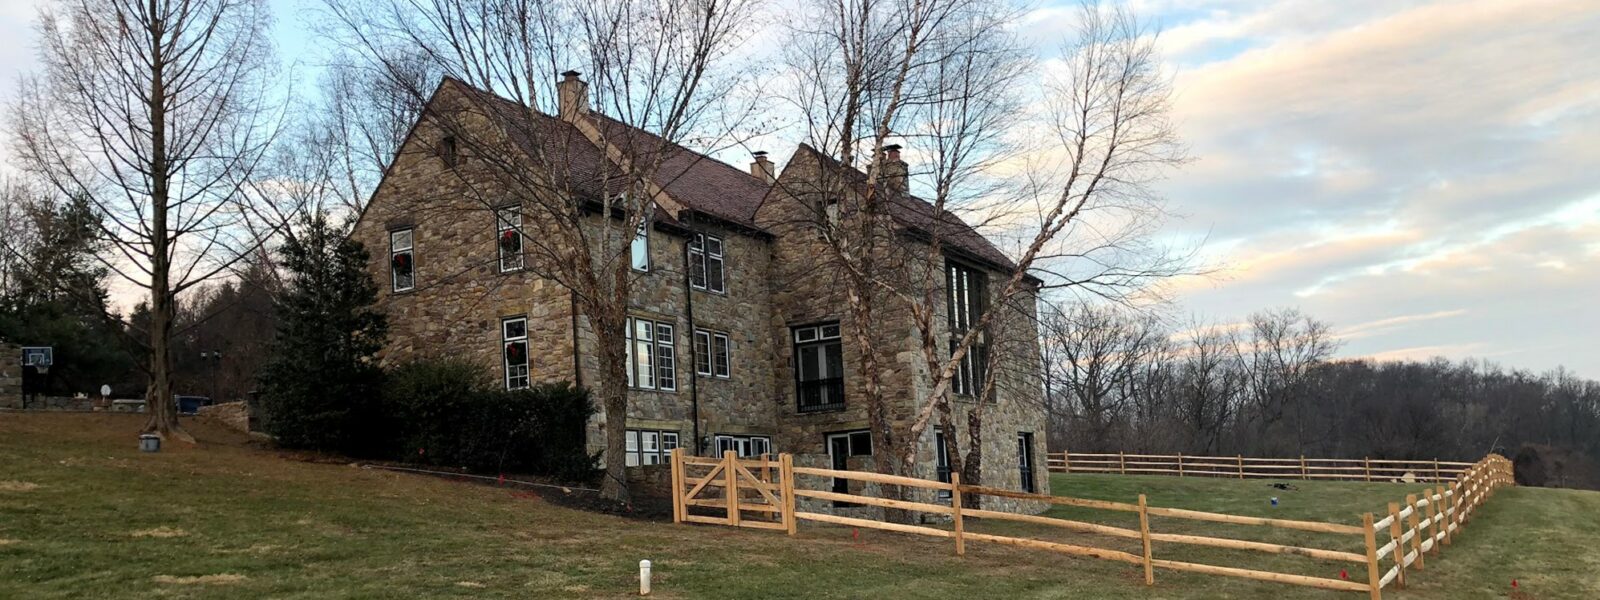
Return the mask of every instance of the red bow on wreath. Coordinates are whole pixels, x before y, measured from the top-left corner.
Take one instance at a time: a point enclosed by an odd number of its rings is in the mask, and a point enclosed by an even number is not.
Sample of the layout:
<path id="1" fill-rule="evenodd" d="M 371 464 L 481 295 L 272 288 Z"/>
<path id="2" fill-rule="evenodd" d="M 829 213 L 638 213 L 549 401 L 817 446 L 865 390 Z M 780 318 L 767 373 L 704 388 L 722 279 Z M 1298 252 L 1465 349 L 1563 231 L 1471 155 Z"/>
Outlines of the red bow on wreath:
<path id="1" fill-rule="evenodd" d="M 515 230 L 506 230 L 501 234 L 500 241 L 502 246 L 509 250 L 516 250 L 519 242 L 518 235 Z"/>
<path id="2" fill-rule="evenodd" d="M 411 268 L 411 256 L 408 254 L 395 254 L 392 258 L 392 264 L 396 271 L 402 274 L 406 274 L 410 272 Z"/>
<path id="3" fill-rule="evenodd" d="M 524 348 L 522 344 L 518 343 L 506 344 L 505 353 L 508 361 L 514 363 L 520 363 L 524 361 Z"/>

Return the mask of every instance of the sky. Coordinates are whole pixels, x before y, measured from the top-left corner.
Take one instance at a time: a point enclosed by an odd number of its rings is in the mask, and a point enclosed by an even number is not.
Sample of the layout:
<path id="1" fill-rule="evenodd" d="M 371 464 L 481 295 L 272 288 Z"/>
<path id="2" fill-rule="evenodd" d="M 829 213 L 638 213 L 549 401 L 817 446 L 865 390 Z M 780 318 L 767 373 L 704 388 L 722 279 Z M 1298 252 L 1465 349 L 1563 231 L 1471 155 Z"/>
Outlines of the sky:
<path id="1" fill-rule="evenodd" d="M 1199 258 L 1211 274 L 1174 281 L 1170 287 L 1179 311 L 1228 323 L 1265 308 L 1295 307 L 1331 324 L 1343 343 L 1340 356 L 1386 359 L 1481 358 L 1540 372 L 1563 364 L 1580 375 L 1600 379 L 1600 78 L 1600 3 L 1592 0 L 1500 0 L 1494 1 L 1322 0 L 1124 0 L 1137 14 L 1161 27 L 1159 44 L 1173 78 L 1175 123 L 1193 159 L 1160 186 L 1174 215 L 1163 234 L 1174 239 L 1204 239 Z M 33 0 L 0 1 L 0 36 L 15 43 L 0 44 L 0 98 L 9 99 L 17 76 L 34 69 Z M 277 47 L 284 63 L 308 68 L 319 50 L 304 15 L 318 0 L 269 0 L 277 16 Z M 1045 54 L 1066 39 L 1076 7 L 1061 0 L 1042 0 L 1023 20 L 1023 34 Z"/>

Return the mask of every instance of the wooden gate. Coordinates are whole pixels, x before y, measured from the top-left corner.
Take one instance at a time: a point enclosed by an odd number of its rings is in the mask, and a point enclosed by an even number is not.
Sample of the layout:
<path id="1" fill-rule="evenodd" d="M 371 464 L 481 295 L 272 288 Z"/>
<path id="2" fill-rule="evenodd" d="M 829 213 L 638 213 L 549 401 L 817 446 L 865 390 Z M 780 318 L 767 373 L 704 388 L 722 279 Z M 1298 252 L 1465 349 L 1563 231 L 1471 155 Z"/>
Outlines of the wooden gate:
<path id="1" fill-rule="evenodd" d="M 721 459 L 689 456 L 681 448 L 673 450 L 671 457 L 674 518 L 675 522 L 703 523 L 778 530 L 793 530 L 792 520 L 792 494 L 792 458 L 784 454 L 779 461 L 766 456 L 750 459 L 739 459 L 733 451 L 726 451 Z"/>

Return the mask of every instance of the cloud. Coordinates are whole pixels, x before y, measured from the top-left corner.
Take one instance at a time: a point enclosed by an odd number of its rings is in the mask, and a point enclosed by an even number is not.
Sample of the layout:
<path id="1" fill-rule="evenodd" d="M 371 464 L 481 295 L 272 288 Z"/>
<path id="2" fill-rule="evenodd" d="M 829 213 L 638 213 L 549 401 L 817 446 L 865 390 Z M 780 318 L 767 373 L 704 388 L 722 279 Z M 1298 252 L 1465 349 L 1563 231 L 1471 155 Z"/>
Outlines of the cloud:
<path id="1" fill-rule="evenodd" d="M 1162 186 L 1174 210 L 1189 217 L 1175 226 L 1174 236 L 1208 233 L 1206 253 L 1218 275 L 1172 282 L 1187 309 L 1232 317 L 1270 306 L 1297 305 L 1345 333 L 1347 355 L 1396 357 L 1431 352 L 1453 357 L 1493 355 L 1525 368 L 1550 368 L 1562 363 L 1590 376 L 1600 376 L 1600 353 L 1589 352 L 1582 332 L 1600 330 L 1589 304 L 1600 291 L 1600 160 L 1600 52 L 1600 5 L 1577 0 L 1432 2 L 1281 2 L 1263 6 L 1226 2 L 1134 1 L 1168 23 L 1162 47 L 1176 68 L 1174 112 L 1197 160 Z"/>

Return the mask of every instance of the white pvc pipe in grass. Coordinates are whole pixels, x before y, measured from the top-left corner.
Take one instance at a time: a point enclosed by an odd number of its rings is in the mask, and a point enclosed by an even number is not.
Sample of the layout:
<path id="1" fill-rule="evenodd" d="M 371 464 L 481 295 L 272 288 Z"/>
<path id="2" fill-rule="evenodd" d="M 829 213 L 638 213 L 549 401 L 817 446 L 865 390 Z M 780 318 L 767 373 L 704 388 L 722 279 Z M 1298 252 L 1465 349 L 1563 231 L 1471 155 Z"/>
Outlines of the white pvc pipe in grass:
<path id="1" fill-rule="evenodd" d="M 640 596 L 646 596 L 651 594 L 651 561 L 647 560 L 641 560 L 639 565 L 640 571 Z"/>

